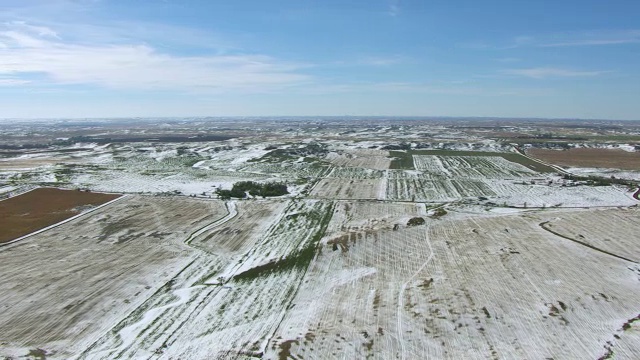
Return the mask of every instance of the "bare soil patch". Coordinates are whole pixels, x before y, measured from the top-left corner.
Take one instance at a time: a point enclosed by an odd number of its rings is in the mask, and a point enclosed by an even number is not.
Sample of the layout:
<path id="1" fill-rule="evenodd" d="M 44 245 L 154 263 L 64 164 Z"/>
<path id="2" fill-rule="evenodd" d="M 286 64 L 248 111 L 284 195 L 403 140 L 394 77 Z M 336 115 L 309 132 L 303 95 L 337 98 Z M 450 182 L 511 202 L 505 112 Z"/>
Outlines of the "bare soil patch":
<path id="1" fill-rule="evenodd" d="M 528 150 L 526 154 L 547 162 L 563 166 L 606 168 L 614 168 L 626 170 L 640 170 L 640 152 L 630 152 L 618 149 L 577 148 L 566 150 L 556 150 L 533 148 Z"/>
<path id="2" fill-rule="evenodd" d="M 4 243 L 37 230 L 67 219 L 80 213 L 83 207 L 100 205 L 119 197 L 121 195 L 88 192 L 73 190 L 64 190 L 53 188 L 40 188 L 0 202 L 0 243 Z"/>

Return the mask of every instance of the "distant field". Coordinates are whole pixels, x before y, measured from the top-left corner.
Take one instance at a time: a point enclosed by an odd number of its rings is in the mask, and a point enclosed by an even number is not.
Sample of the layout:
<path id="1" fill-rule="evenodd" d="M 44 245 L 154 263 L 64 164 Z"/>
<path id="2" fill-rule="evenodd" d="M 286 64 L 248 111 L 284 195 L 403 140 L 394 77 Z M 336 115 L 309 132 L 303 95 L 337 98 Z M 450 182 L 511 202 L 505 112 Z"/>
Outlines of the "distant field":
<path id="1" fill-rule="evenodd" d="M 494 157 L 498 156 L 512 162 L 520 164 L 532 170 L 543 173 L 548 172 L 557 172 L 553 168 L 536 162 L 516 153 L 487 152 L 479 151 L 436 150 L 412 150 L 407 152 L 399 151 L 390 151 L 390 155 L 393 159 L 390 165 L 390 169 L 414 169 L 413 156 L 416 155 L 428 155 L 451 156 L 472 156 L 476 157 L 489 156 Z"/>
<path id="2" fill-rule="evenodd" d="M 334 152 L 330 153 L 326 156 L 326 160 L 334 165 L 346 167 L 351 167 L 384 170 L 389 168 L 390 160 L 388 156 L 389 155 L 388 151 L 365 149 L 355 149 L 341 153 L 336 153 Z"/>
<path id="3" fill-rule="evenodd" d="M 72 190 L 63 190 L 52 188 L 40 188 L 29 192 L 0 202 L 0 239 L 0 243 L 3 243 L 74 216 L 81 212 L 78 208 L 84 206 L 97 206 L 119 197 L 121 195 L 87 192 Z"/>
<path id="4" fill-rule="evenodd" d="M 609 168 L 614 168 L 626 170 L 640 170 L 640 152 L 629 152 L 618 149 L 575 148 L 567 150 L 556 150 L 532 148 L 527 150 L 527 154 L 547 162 L 563 166 L 584 167 Z"/>
<path id="5" fill-rule="evenodd" d="M 310 194 L 313 196 L 325 199 L 376 199 L 380 197 L 380 192 L 384 193 L 384 189 L 380 189 L 383 183 L 381 179 L 351 179 L 329 178 L 321 179 Z"/>

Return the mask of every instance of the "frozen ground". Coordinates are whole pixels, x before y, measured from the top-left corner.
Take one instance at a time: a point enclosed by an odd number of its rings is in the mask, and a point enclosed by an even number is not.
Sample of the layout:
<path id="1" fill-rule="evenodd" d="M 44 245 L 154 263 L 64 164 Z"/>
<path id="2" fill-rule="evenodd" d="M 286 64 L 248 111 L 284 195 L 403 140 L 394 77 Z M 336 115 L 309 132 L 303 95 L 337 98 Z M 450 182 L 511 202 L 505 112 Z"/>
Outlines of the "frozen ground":
<path id="1" fill-rule="evenodd" d="M 80 144 L 32 150 L 0 152 L 0 196 L 12 196 L 41 185 L 130 193 L 128 197 L 75 220 L 0 249 L 0 357 L 42 359 L 414 359 L 597 359 L 611 353 L 617 359 L 637 359 L 640 352 L 640 270 L 639 213 L 631 186 L 591 186 L 567 180 L 554 173 L 538 173 L 498 156 L 422 155 L 412 157 L 414 170 L 390 169 L 389 150 L 428 149 L 505 152 L 514 149 L 512 144 L 482 137 L 485 127 L 468 134 L 464 124 L 423 126 L 392 121 L 373 126 L 334 125 L 311 119 L 306 122 L 221 124 L 239 138 L 217 142 Z M 290 194 L 276 198 L 218 201 L 215 190 L 244 180 L 286 182 Z M 636 147 L 622 144 L 616 147 L 632 152 Z M 494 132 L 517 132 L 499 127 Z M 538 133 L 534 126 L 522 130 Z"/>
<path id="2" fill-rule="evenodd" d="M 634 359 L 639 351 L 635 325 L 623 331 L 623 324 L 639 314 L 635 297 L 640 295 L 638 264 L 613 257 L 550 234 L 539 226 L 540 220 L 562 216 L 592 216 L 584 212 L 542 212 L 532 218 L 529 214 L 457 220 L 432 220 L 423 226 L 393 230 L 389 225 L 400 221 L 382 221 L 390 213 L 416 215 L 417 211 L 384 204 L 357 203 L 338 207 L 329 229 L 343 229 L 332 234 L 308 270 L 307 277 L 279 330 L 265 358 L 277 358 L 286 354 L 302 358 L 425 358 L 456 359 L 517 358 L 599 358 L 612 347 L 618 359 Z M 629 239 L 633 232 L 623 228 L 610 234 L 613 238 Z M 628 224 L 638 220 L 638 211 L 625 212 Z"/>
<path id="3" fill-rule="evenodd" d="M 387 151 L 367 149 L 353 149 L 344 151 L 328 153 L 325 159 L 336 166 L 351 167 L 357 167 L 382 170 L 389 168 L 390 160 L 389 154 Z"/>
<path id="4" fill-rule="evenodd" d="M 574 174 L 582 176 L 595 176 L 612 177 L 623 179 L 628 179 L 640 181 L 640 169 L 637 171 L 626 171 L 618 169 L 594 168 L 586 168 L 568 167 L 567 171 Z"/>
<path id="5" fill-rule="evenodd" d="M 174 274 L 194 259 L 194 252 L 181 242 L 191 231 L 224 215 L 225 209 L 219 201 L 212 201 L 142 197 L 128 197 L 96 211 L 88 216 L 77 219 L 45 232 L 0 249 L 0 265 L 3 275 L 0 285 L 1 312 L 0 321 L 0 356 L 22 356 L 32 350 L 41 349 L 53 358 L 65 359 L 78 354 L 137 307 L 172 278 Z"/>

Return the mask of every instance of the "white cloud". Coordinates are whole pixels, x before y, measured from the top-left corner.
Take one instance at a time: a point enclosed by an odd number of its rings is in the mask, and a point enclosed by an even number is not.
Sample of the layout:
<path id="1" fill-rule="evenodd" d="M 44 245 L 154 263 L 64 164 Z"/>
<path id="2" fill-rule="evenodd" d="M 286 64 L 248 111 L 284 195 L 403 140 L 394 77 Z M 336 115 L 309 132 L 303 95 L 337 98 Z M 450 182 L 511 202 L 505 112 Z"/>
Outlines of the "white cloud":
<path id="1" fill-rule="evenodd" d="M 545 41 L 538 46 L 545 47 L 562 47 L 585 46 L 595 46 L 612 45 L 627 44 L 640 43 L 640 30 L 626 30 L 624 31 L 606 31 L 588 32 L 580 34 L 572 34 L 557 36 L 553 39 Z"/>
<path id="2" fill-rule="evenodd" d="M 566 47 L 589 46 L 602 46 L 611 45 L 634 44 L 640 43 L 640 30 L 605 30 L 546 34 L 542 34 L 535 37 L 529 36 L 519 36 L 513 39 L 511 45 L 504 48 L 512 48 L 529 46 L 538 47 Z"/>
<path id="3" fill-rule="evenodd" d="M 521 60 L 520 58 L 509 57 L 505 57 L 507 58 L 499 58 L 495 60 L 502 63 L 510 63 L 522 61 Z"/>
<path id="4" fill-rule="evenodd" d="M 508 69 L 503 71 L 504 74 L 521 76 L 538 79 L 544 78 L 557 77 L 590 77 L 597 76 L 603 74 L 611 72 L 609 71 L 579 71 L 568 69 L 555 68 L 545 67 L 535 67 L 537 68 L 515 69 Z"/>
<path id="5" fill-rule="evenodd" d="M 434 84 L 411 82 L 363 82 L 361 83 L 323 84 L 302 90 L 303 93 L 308 94 L 362 93 L 417 94 L 427 95 L 432 94 L 482 96 L 490 97 L 497 96 L 547 96 L 554 93 L 552 89 L 536 88 L 497 88 L 478 86 L 466 85 L 462 83 L 442 84 Z"/>
<path id="6" fill-rule="evenodd" d="M 98 44 L 92 45 L 63 42 L 52 29 L 20 23 L 5 24 L 6 31 L 0 31 L 0 41 L 5 47 L 0 49 L 0 75 L 10 76 L 16 80 L 34 73 L 43 75 L 48 81 L 59 84 L 91 84 L 119 89 L 165 89 L 178 90 L 207 91 L 216 90 L 220 91 L 237 90 L 256 92 L 268 91 L 285 86 L 297 85 L 307 81 L 309 77 L 298 72 L 304 65 L 284 62 L 265 55 L 221 55 L 181 56 L 162 53 L 149 45 L 127 44 Z"/>
<path id="7" fill-rule="evenodd" d="M 30 25 L 22 21 L 14 21 L 6 24 L 19 29 L 28 33 L 34 34 L 41 37 L 49 37 L 53 38 L 60 39 L 60 38 L 56 32 L 49 28 L 44 26 L 38 26 Z"/>
<path id="8" fill-rule="evenodd" d="M 388 14 L 393 17 L 395 17 L 399 15 L 400 13 L 400 0 L 390 0 L 388 11 Z"/>
<path id="9" fill-rule="evenodd" d="M 407 61 L 407 58 L 399 55 L 393 56 L 375 56 L 362 58 L 358 63 L 362 65 L 377 66 L 386 66 L 399 64 Z"/>
<path id="10" fill-rule="evenodd" d="M 22 85 L 30 83 L 30 81 L 26 80 L 11 78 L 0 78 L 0 86 L 9 86 Z"/>

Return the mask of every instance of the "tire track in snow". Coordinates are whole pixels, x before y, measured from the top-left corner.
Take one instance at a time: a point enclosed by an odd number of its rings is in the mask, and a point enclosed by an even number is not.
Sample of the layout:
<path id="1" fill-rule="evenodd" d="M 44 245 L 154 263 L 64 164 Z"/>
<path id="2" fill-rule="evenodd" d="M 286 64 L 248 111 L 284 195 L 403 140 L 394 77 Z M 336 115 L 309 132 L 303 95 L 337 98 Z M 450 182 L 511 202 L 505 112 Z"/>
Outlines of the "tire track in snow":
<path id="1" fill-rule="evenodd" d="M 193 239 L 207 231 L 220 226 L 234 218 L 238 215 L 237 207 L 235 201 L 229 201 L 225 203 L 228 213 L 225 217 L 215 221 L 214 222 L 199 229 L 192 233 L 184 242 L 185 244 L 197 249 L 202 250 L 192 246 L 190 244 L 193 240 Z"/>
<path id="2" fill-rule="evenodd" d="M 138 337 L 140 333 L 156 319 L 166 310 L 186 304 L 190 298 L 193 290 L 205 287 L 202 285 L 178 289 L 173 291 L 173 295 L 179 298 L 175 301 L 165 305 L 153 308 L 144 313 L 141 319 L 137 322 L 123 328 L 118 333 L 118 335 L 122 341 L 122 343 L 118 348 L 107 350 L 112 354 L 116 352 L 118 353 L 117 357 L 120 357 L 121 353 L 133 344 Z"/>
<path id="3" fill-rule="evenodd" d="M 406 282 L 402 284 L 401 289 L 398 296 L 397 317 L 397 325 L 398 339 L 401 349 L 401 358 L 406 359 L 405 354 L 406 350 L 403 338 L 402 323 L 402 307 L 403 303 L 404 293 L 408 284 L 413 281 L 418 274 L 425 268 L 432 259 L 434 254 L 433 249 L 431 243 L 429 239 L 429 231 L 430 227 L 428 224 L 425 231 L 426 237 L 426 241 L 429 247 L 430 253 L 426 261 L 422 265 Z"/>
<path id="4" fill-rule="evenodd" d="M 619 259 L 627 261 L 638 264 L 638 262 L 616 254 L 610 252 L 599 248 L 589 244 L 558 233 L 548 228 L 547 224 L 551 221 L 546 221 L 539 224 L 540 227 L 550 233 L 559 237 L 576 243 L 584 246 L 601 253 L 615 257 Z"/>
<path id="5" fill-rule="evenodd" d="M 152 308 L 145 312 L 141 320 L 118 331 L 118 335 L 123 342 L 118 348 L 106 350 L 111 354 L 116 351 L 122 352 L 128 348 L 135 340 L 137 336 L 144 328 L 138 329 L 144 324 L 149 324 L 166 310 L 175 307 L 185 304 L 189 298 L 193 290 L 212 285 L 210 284 L 195 286 L 173 290 L 173 294 L 177 296 L 178 300 L 172 303 L 158 307 Z M 207 252 L 189 244 L 196 237 L 206 232 L 222 225 L 234 218 L 238 215 L 237 207 L 235 201 L 229 201 L 225 203 L 228 213 L 227 215 L 191 233 L 183 243 L 196 251 Z M 132 315 L 149 300 L 158 294 L 157 291 L 150 296 L 137 308 L 123 318 L 114 328 L 110 329 L 107 333 L 111 332 L 120 324 Z M 96 345 L 99 340 L 97 340 L 80 354 L 77 358 L 82 358 L 88 356 L 90 350 Z M 164 285 L 165 286 L 171 282 L 190 266 L 193 264 L 193 260 L 183 268 Z M 126 196 L 126 195 L 114 200 L 118 200 Z M 132 336 L 135 332 L 136 336 Z"/>

